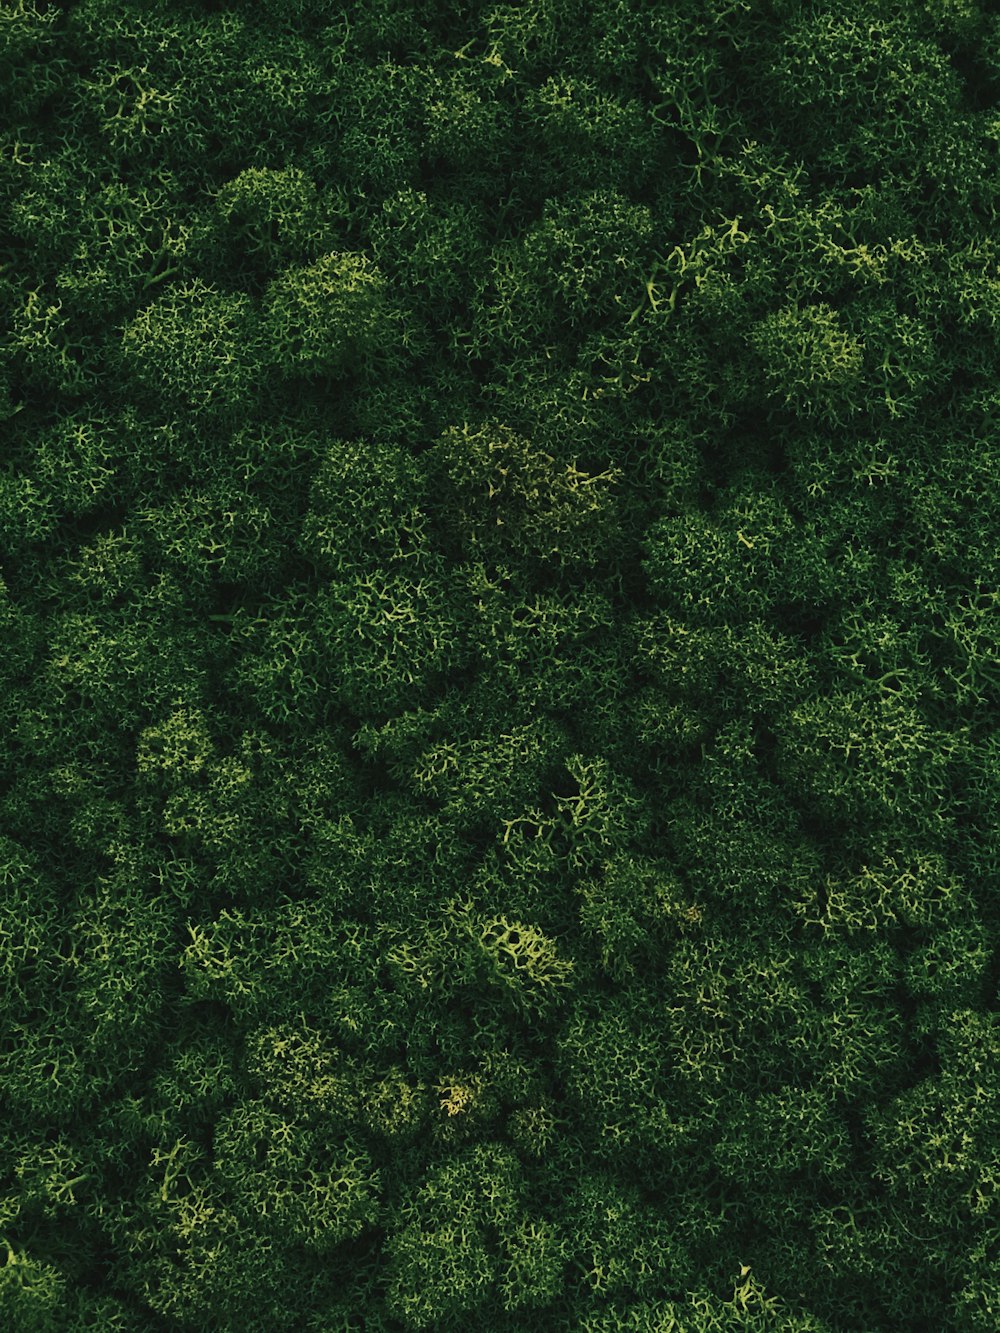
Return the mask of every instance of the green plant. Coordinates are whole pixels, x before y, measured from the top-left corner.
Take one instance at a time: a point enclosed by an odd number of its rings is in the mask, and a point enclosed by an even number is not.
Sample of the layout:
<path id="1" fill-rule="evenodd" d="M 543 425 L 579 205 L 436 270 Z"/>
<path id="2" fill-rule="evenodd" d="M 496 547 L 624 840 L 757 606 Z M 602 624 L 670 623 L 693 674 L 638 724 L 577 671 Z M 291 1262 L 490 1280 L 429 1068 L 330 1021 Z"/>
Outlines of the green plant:
<path id="1" fill-rule="evenodd" d="M 449 1333 L 746 1333 L 984 1333 L 997 1327 L 997 712 L 998 188 L 1000 21 L 981 0 L 584 0 L 198 4 L 190 0 L 0 0 L 0 1325 L 5 1331 L 175 1328 L 210 1333 Z"/>
<path id="2" fill-rule="evenodd" d="M 391 335 L 382 276 L 366 255 L 347 252 L 332 252 L 305 266 L 285 268 L 268 286 L 262 303 L 268 361 L 280 375 L 310 377 L 325 375 L 339 377 L 354 371 L 377 350 L 381 339 Z"/>

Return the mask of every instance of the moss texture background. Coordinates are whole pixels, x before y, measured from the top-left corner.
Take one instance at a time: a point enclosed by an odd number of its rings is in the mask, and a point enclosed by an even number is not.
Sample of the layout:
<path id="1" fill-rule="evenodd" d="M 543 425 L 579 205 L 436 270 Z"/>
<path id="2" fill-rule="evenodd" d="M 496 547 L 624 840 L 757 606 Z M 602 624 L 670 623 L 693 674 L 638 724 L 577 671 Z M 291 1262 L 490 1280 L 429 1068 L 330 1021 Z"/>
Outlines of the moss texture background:
<path id="1" fill-rule="evenodd" d="M 0 0 L 0 1325 L 11 1333 L 189 1329 L 213 1333 L 994 1333 L 1000 1325 L 1000 1036 L 997 1024 L 1000 359 L 1000 6 L 987 0 L 546 0 L 536 2 Z"/>

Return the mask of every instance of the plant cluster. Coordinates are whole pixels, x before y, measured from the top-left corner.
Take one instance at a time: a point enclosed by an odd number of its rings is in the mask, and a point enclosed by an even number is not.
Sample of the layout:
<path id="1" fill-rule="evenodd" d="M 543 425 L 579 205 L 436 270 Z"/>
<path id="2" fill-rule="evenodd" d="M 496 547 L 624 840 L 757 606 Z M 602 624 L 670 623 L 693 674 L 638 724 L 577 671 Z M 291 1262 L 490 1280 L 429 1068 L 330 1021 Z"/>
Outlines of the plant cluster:
<path id="1" fill-rule="evenodd" d="M 858 1333 L 994 1333 L 1000 1323 L 1000 862 L 994 824 L 1000 796 L 1000 390 L 1000 14 L 992 0 L 436 0 L 260 0 L 0 0 L 0 1327 L 13 1333 L 349 1333 Z"/>

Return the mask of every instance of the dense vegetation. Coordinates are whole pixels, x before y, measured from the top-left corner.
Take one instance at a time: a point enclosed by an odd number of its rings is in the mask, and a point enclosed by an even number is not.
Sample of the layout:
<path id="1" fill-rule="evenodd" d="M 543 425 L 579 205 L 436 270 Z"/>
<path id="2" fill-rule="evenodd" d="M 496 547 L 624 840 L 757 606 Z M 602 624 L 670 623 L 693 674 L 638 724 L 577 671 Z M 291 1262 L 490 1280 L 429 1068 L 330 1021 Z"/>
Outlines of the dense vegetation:
<path id="1" fill-rule="evenodd" d="M 189 1329 L 202 1333 L 424 1333 L 994 1333 L 1000 1323 L 1000 969 L 998 495 L 1000 456 L 1000 7 L 990 0 L 257 0 L 0 0 L 0 1327 L 15 1333 Z"/>

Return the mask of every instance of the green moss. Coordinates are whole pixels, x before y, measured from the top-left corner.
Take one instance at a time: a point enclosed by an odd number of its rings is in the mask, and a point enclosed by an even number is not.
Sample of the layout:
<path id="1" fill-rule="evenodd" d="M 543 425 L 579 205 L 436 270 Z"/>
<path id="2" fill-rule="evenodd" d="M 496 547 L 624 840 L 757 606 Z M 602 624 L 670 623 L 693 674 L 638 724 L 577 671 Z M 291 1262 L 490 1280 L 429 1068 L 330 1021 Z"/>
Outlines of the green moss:
<path id="1" fill-rule="evenodd" d="M 733 0 L 259 4 L 15 0 L 0 7 L 0 1318 L 4 1331 L 174 1329 L 222 1333 L 578 1333 L 984 1333 L 997 1327 L 997 741 L 997 420 L 1000 23 L 986 0 Z"/>

